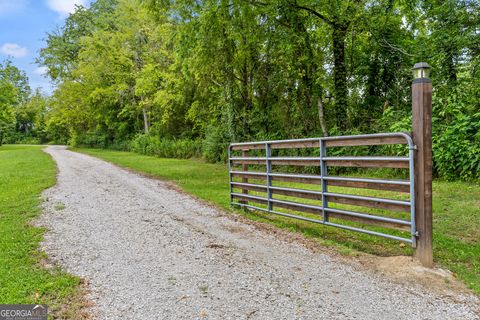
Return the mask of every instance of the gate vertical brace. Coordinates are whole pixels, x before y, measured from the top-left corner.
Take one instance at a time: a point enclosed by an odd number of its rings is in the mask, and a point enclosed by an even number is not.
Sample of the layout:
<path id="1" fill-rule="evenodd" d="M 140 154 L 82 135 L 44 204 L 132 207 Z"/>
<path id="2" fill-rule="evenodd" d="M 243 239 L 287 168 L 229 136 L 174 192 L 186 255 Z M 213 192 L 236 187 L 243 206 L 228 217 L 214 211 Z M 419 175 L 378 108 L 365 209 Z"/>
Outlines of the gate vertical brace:
<path id="1" fill-rule="evenodd" d="M 242 171 L 244 172 L 248 171 L 249 167 L 249 165 L 247 164 L 242 164 Z M 247 155 L 248 150 L 242 150 L 242 157 L 246 157 Z M 248 200 L 241 200 L 238 202 L 243 204 L 248 205 Z M 248 183 L 248 178 L 242 178 L 242 183 Z M 242 193 L 248 195 L 248 190 L 244 189 L 242 189 Z M 247 209 L 248 208 L 244 206 L 244 210 L 246 211 Z"/>
<path id="2" fill-rule="evenodd" d="M 328 206 L 327 195 L 326 197 L 325 193 L 328 192 L 327 185 L 327 181 L 323 178 L 327 176 L 327 167 L 325 162 L 323 158 L 326 157 L 326 150 L 325 141 L 322 139 L 320 139 L 320 163 L 321 183 L 322 201 L 323 223 L 328 222 L 328 213 L 324 210 L 329 207 Z"/>
<path id="3" fill-rule="evenodd" d="M 410 184 L 409 188 L 410 200 L 410 211 L 411 233 L 412 247 L 415 248 L 417 247 L 417 238 L 418 234 L 416 226 L 416 202 L 415 187 L 416 183 L 415 176 L 415 167 L 414 163 L 415 155 L 415 144 L 409 146 L 409 178 Z"/>
<path id="4" fill-rule="evenodd" d="M 426 63 L 416 63 L 413 69 L 414 77 L 412 85 L 412 117 L 413 141 L 417 148 L 414 164 L 415 176 L 415 217 L 418 236 L 415 256 L 425 267 L 433 267 L 432 230 L 432 85 L 431 81 L 428 77 L 430 66 Z"/>
<path id="5" fill-rule="evenodd" d="M 265 145 L 266 153 L 266 171 L 267 193 L 268 205 L 268 209 L 270 212 L 273 208 L 271 200 L 272 198 L 272 192 L 270 187 L 272 186 L 272 176 L 271 178 L 272 167 L 270 158 L 271 156 L 271 149 L 269 144 L 268 143 Z"/>
<path id="6" fill-rule="evenodd" d="M 232 194 L 233 189 L 232 186 L 233 179 L 231 171 L 232 171 L 231 151 L 231 146 L 229 146 L 228 149 L 228 162 L 229 180 L 230 200 L 230 205 L 232 206 L 233 199 Z"/>

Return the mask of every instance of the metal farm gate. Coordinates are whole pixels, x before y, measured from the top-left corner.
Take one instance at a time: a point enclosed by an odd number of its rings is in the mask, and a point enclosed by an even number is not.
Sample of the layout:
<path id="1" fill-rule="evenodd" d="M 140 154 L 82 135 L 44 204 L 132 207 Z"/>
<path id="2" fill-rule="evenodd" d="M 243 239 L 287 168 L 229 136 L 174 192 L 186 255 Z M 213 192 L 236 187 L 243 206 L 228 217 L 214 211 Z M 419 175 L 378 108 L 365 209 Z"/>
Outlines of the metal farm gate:
<path id="1" fill-rule="evenodd" d="M 270 141 L 239 143 L 230 144 L 229 151 L 230 197 L 232 205 L 263 211 L 283 216 L 388 238 L 409 243 L 416 247 L 415 206 L 414 173 L 414 146 L 411 136 L 405 133 L 384 133 L 378 134 Z M 408 155 L 401 157 L 376 156 L 372 157 L 328 156 L 328 149 L 332 147 L 352 147 L 382 145 L 386 144 L 404 144 L 408 146 Z M 398 168 L 408 170 L 408 180 L 397 180 L 362 178 L 329 175 L 328 167 Z M 393 191 L 409 194 L 409 200 L 402 200 L 365 196 L 346 193 L 329 192 L 329 186 Z M 331 203 L 381 209 L 388 211 L 408 213 L 408 218 L 404 219 L 337 208 L 331 207 Z M 383 232 L 369 230 L 365 228 L 343 224 L 344 219 L 364 224 L 385 227 L 409 232 L 404 237 Z M 272 156 L 272 150 L 309 149 L 309 154 L 318 153 L 318 157 L 280 156 Z M 316 167 L 319 174 L 301 174 L 284 171 L 291 166 Z M 303 189 L 300 184 L 312 184 L 320 186 L 320 190 Z M 296 187 L 282 186 L 274 185 L 275 181 L 294 183 Z M 317 218 L 294 214 L 298 212 L 317 215 Z M 248 183 L 253 179 L 257 183 Z M 255 196 L 248 192 L 256 192 Z M 277 209 L 287 209 L 282 212 Z M 256 156 L 248 155 L 253 152 Z"/>
<path id="2" fill-rule="evenodd" d="M 412 99 L 412 134 L 402 133 L 388 133 L 289 140 L 235 143 L 229 145 L 230 202 L 234 205 L 326 225 L 383 237 L 410 243 L 415 249 L 415 255 L 423 265 L 429 267 L 433 267 L 432 234 L 432 84 L 429 78 L 430 67 L 427 63 L 421 62 L 413 66 Z M 348 177 L 329 174 L 329 167 L 390 168 L 404 170 L 403 180 L 379 179 L 360 177 Z M 332 156 L 332 154 L 343 154 L 330 149 L 342 147 L 352 148 L 364 146 L 393 145 L 406 145 L 405 155 L 393 157 L 389 156 Z M 292 166 L 309 167 L 309 172 L 298 173 L 300 170 L 292 170 Z M 375 190 L 382 197 L 371 197 L 368 189 Z M 341 192 L 332 192 L 334 188 Z M 365 208 L 359 212 L 359 207 Z"/>

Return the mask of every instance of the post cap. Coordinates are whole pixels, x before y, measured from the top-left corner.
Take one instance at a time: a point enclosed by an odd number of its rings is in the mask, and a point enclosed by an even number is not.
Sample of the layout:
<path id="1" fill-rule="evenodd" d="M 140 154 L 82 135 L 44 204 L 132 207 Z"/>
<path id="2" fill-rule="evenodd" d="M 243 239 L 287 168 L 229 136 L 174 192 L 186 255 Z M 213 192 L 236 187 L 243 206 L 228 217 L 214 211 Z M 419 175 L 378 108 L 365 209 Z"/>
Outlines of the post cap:
<path id="1" fill-rule="evenodd" d="M 420 63 L 416 63 L 412 69 L 413 73 L 414 81 L 418 79 L 428 79 L 430 74 L 430 70 L 431 68 L 429 64 L 425 62 L 418 62 Z"/>
<path id="2" fill-rule="evenodd" d="M 413 68 L 413 69 L 426 68 L 430 69 L 430 65 L 428 63 L 424 62 L 419 62 L 415 64 Z"/>

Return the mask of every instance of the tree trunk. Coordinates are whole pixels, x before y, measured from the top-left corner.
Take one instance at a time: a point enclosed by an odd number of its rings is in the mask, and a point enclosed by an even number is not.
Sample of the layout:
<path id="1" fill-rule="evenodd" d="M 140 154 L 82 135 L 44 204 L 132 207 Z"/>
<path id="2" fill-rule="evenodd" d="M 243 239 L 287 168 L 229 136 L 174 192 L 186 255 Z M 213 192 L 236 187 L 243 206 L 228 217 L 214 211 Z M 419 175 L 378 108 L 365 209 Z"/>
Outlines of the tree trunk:
<path id="1" fill-rule="evenodd" d="M 145 134 L 148 134 L 149 132 L 149 122 L 148 115 L 147 111 L 145 107 L 142 108 L 142 109 L 144 121 L 144 128 Z"/>
<path id="2" fill-rule="evenodd" d="M 334 112 L 336 125 L 341 129 L 345 129 L 347 124 L 347 107 L 348 103 L 347 96 L 348 95 L 347 88 L 347 75 L 345 61 L 345 41 L 347 30 L 347 26 L 342 23 L 333 23 L 333 45 L 334 67 L 334 90 L 335 108 Z"/>
<path id="3" fill-rule="evenodd" d="M 446 55 L 445 60 L 445 67 L 447 71 L 448 82 L 449 86 L 456 86 L 457 80 L 457 72 L 454 59 L 455 57 L 455 52 L 454 48 L 451 47 L 453 46 L 446 46 L 445 51 Z"/>
<path id="4" fill-rule="evenodd" d="M 324 113 L 324 105 L 322 100 L 320 96 L 317 101 L 318 111 L 319 116 L 319 120 L 322 131 L 324 137 L 327 137 L 328 135 L 327 125 L 326 125 Z"/>
<path id="5" fill-rule="evenodd" d="M 250 95 L 250 90 L 251 78 L 249 74 L 248 62 L 245 57 L 241 71 L 241 96 L 243 108 L 243 138 L 249 137 L 250 132 L 249 128 L 250 118 L 250 114 L 253 107 L 253 102 Z M 246 41 L 244 38 L 244 44 Z"/>

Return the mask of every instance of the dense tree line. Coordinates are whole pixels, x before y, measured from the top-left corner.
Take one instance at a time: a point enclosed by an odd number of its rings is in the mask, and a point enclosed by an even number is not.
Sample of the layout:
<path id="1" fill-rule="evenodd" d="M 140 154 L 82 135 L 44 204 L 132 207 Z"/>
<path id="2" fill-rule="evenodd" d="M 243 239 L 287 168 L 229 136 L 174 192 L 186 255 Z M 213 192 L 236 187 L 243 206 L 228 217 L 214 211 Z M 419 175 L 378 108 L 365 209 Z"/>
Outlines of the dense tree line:
<path id="1" fill-rule="evenodd" d="M 59 29 L 48 34 L 46 47 L 41 50 L 38 63 L 48 68 L 48 74 L 58 86 L 49 102 L 46 129 L 49 138 L 58 142 L 106 147 L 132 148 L 137 151 L 161 155 L 187 157 L 201 153 L 211 161 L 223 160 L 228 142 L 240 141 L 410 130 L 410 97 L 411 69 L 415 62 L 426 61 L 431 64 L 434 87 L 434 130 L 435 168 L 437 175 L 448 178 L 478 178 L 480 174 L 480 4 L 478 0 L 271 0 L 267 1 L 247 0 L 97 0 L 89 8 L 79 7 Z"/>
<path id="2" fill-rule="evenodd" d="M 47 98 L 37 90 L 33 92 L 30 88 L 28 83 L 28 79 L 25 73 L 14 66 L 10 60 L 6 60 L 0 63 L 0 147 L 4 142 L 9 143 L 34 143 L 45 142 L 49 140 L 45 127 L 45 119 L 47 115 Z"/>

